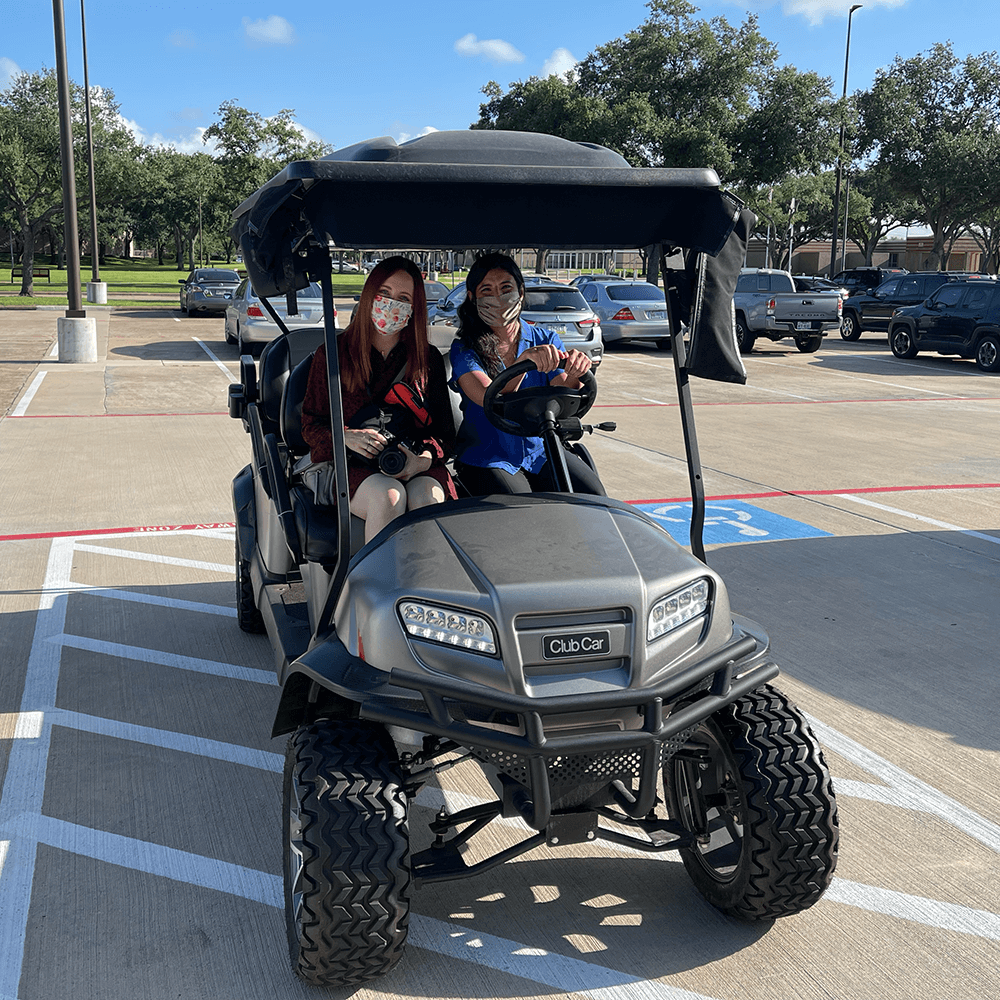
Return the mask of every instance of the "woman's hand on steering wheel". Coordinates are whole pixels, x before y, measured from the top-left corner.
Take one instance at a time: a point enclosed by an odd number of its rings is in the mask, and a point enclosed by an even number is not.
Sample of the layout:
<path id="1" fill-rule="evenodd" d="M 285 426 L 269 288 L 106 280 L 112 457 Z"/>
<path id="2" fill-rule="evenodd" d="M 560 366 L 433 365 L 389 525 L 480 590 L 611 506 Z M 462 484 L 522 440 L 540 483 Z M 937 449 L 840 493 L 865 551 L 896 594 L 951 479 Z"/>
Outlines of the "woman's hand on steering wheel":
<path id="1" fill-rule="evenodd" d="M 578 382 L 581 376 L 592 368 L 592 364 L 591 359 L 584 353 L 576 349 L 572 349 L 565 353 L 563 361 L 563 367 L 565 378 L 565 382 Z"/>
<path id="2" fill-rule="evenodd" d="M 515 364 L 522 361 L 528 360 L 532 361 L 539 372 L 550 372 L 560 367 L 562 359 L 566 352 L 560 352 L 553 344 L 540 344 L 531 347 L 522 352 L 515 360 Z"/>

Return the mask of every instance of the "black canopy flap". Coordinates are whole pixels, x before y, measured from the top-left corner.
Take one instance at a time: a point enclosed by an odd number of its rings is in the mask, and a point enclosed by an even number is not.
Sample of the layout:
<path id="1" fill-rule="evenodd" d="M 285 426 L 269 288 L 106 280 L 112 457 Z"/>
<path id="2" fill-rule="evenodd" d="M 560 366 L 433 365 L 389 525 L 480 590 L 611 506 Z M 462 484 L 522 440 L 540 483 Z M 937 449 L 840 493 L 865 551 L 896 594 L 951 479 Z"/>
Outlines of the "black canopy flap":
<path id="1" fill-rule="evenodd" d="M 534 133 L 473 130 L 433 133 L 402 144 L 385 137 L 348 147 L 320 160 L 294 162 L 237 208 L 232 229 L 257 294 L 269 297 L 306 286 L 305 248 L 309 243 L 356 249 L 409 249 L 460 250 L 482 248 L 633 249 L 661 242 L 715 256 L 723 249 L 739 216 L 740 202 L 721 191 L 716 173 L 707 169 L 632 169 L 622 157 L 607 148 Z"/>

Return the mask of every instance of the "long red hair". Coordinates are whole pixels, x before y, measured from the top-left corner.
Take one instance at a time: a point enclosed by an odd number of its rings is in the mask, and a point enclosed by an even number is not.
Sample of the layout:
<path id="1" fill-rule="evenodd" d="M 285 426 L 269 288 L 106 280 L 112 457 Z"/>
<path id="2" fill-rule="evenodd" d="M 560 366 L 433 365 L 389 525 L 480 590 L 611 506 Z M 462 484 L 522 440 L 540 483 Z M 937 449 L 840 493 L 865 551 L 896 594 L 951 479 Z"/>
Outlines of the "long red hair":
<path id="1" fill-rule="evenodd" d="M 398 271 L 404 271 L 413 278 L 412 316 L 399 335 L 405 347 L 407 363 L 404 377 L 406 381 L 423 391 L 428 377 L 429 347 L 427 332 L 427 308 L 423 277 L 415 262 L 401 256 L 392 256 L 381 261 L 371 272 L 364 285 L 353 320 L 342 335 L 347 350 L 342 352 L 341 379 L 347 391 L 358 391 L 369 383 L 371 376 L 371 351 L 378 335 L 371 315 L 374 299 L 386 280 Z"/>

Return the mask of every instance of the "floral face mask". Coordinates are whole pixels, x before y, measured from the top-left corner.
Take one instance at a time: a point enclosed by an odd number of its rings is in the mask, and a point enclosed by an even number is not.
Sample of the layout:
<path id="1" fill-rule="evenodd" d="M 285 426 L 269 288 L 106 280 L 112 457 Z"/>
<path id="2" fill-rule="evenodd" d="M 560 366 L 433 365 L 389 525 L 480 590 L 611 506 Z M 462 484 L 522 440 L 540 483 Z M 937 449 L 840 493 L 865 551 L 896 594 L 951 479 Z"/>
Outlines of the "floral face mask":
<path id="1" fill-rule="evenodd" d="M 504 295 L 498 296 L 480 296 L 476 298 L 476 306 L 479 316 L 486 325 L 495 329 L 509 324 L 519 316 L 521 309 L 521 295 L 516 289 Z"/>
<path id="2" fill-rule="evenodd" d="M 372 311 L 372 319 L 377 330 L 380 334 L 388 336 L 396 334 L 406 326 L 412 316 L 413 308 L 411 303 L 393 299 L 382 295 L 376 295 L 373 302 Z"/>

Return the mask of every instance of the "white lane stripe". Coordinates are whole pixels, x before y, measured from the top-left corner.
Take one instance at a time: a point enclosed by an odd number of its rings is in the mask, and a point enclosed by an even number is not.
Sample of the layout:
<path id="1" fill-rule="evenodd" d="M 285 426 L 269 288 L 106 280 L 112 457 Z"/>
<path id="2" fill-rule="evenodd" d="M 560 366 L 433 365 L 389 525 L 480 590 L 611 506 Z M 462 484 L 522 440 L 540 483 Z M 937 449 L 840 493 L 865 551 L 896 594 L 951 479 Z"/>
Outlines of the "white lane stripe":
<path id="1" fill-rule="evenodd" d="M 779 390 L 769 389 L 753 384 L 750 388 L 754 391 L 767 392 L 784 396 L 790 396 L 794 398 L 812 402 L 820 402 L 822 401 L 814 397 L 805 396 L 789 392 L 786 390 Z"/>
<path id="2" fill-rule="evenodd" d="M 207 344 L 198 338 L 191 337 L 208 355 L 211 359 L 222 371 L 231 382 L 235 376 L 207 345 Z"/>
<path id="3" fill-rule="evenodd" d="M 283 892 L 280 877 L 253 869 L 164 846 L 82 826 L 47 816 L 40 816 L 38 823 L 38 842 L 75 854 L 91 858 L 114 865 L 242 897 L 274 907 L 283 907 Z"/>
<path id="4" fill-rule="evenodd" d="M 48 642 L 90 652 L 222 677 L 273 685 L 278 683 L 273 672 L 217 661 L 186 656 L 159 650 L 122 644 L 63 633 L 48 637 Z"/>
<path id="5" fill-rule="evenodd" d="M 39 388 L 46 374 L 46 370 L 37 373 L 23 396 L 16 407 L 12 412 L 11 416 L 16 417 L 23 417 Z"/>
<path id="6" fill-rule="evenodd" d="M 651 367 L 654 367 L 662 370 L 668 368 L 668 365 L 646 362 L 634 358 L 622 357 L 619 360 Z"/>
<path id="7" fill-rule="evenodd" d="M 841 377 L 855 381 L 861 381 L 873 383 L 914 392 L 922 392 L 930 395 L 945 396 L 950 396 L 954 393 L 924 389 L 908 385 L 904 386 L 899 384 L 877 379 L 868 378 L 830 370 L 826 368 L 821 368 L 822 373 Z M 762 363 L 784 368 L 799 368 L 791 364 L 760 359 L 755 359 Z M 829 360 L 820 357 L 818 361 Z"/>
<path id="8" fill-rule="evenodd" d="M 55 709 L 46 714 L 50 724 L 103 736 L 224 761 L 271 772 L 281 773 L 283 769 L 283 758 L 280 754 L 171 731 L 122 722 L 65 710 Z"/>
<path id="9" fill-rule="evenodd" d="M 58 357 L 59 344 L 58 343 L 58 337 L 52 347 L 49 353 L 48 357 Z"/>
<path id="10" fill-rule="evenodd" d="M 826 901 L 844 904 L 898 918 L 917 922 L 935 928 L 1000 941 L 1000 916 L 990 912 L 916 896 L 878 887 L 835 879 L 823 897 Z"/>
<path id="11" fill-rule="evenodd" d="M 659 405 L 670 405 L 661 401 L 657 400 L 646 397 L 639 397 L 647 402 Z"/>
<path id="12" fill-rule="evenodd" d="M 948 523 L 889 506 L 884 505 L 856 495 L 846 494 L 835 494 L 836 498 L 843 499 L 908 518 L 948 530 L 960 532 L 965 535 L 996 544 L 1000 544 L 1000 538 Z"/>
<path id="13" fill-rule="evenodd" d="M 36 824 L 42 809 L 51 727 L 43 722 L 38 739 L 15 740 L 11 745 L 0 800 L 0 835 L 7 843 L 0 879 L 0 992 L 0 997 L 17 997 L 21 975 L 36 852 Z M 52 539 L 37 613 L 35 629 L 27 666 L 20 708 L 23 713 L 36 712 L 54 704 L 57 692 L 61 649 L 47 640 L 65 628 L 67 598 L 55 590 L 70 580 L 73 550 L 72 539 Z"/>
<path id="14" fill-rule="evenodd" d="M 89 544 L 80 542 L 76 544 L 76 550 L 98 554 L 175 566 L 205 570 L 233 575 L 235 568 L 231 565 L 184 559 L 145 552 Z"/>
<path id="15" fill-rule="evenodd" d="M 92 587 L 85 585 L 77 585 L 73 588 L 66 588 L 73 593 L 135 603 L 165 607 L 194 612 L 205 613 L 228 617 L 236 617 L 237 613 L 235 609 L 217 605 L 156 596 L 138 592 L 123 591 L 110 588 Z"/>
<path id="16" fill-rule="evenodd" d="M 843 734 L 813 717 L 808 715 L 810 725 L 821 742 L 831 750 L 850 760 L 914 803 L 908 807 L 933 814 L 951 824 L 996 852 L 1000 854 L 1000 826 L 978 814 Z M 843 783 L 836 781 L 835 789 Z"/>

